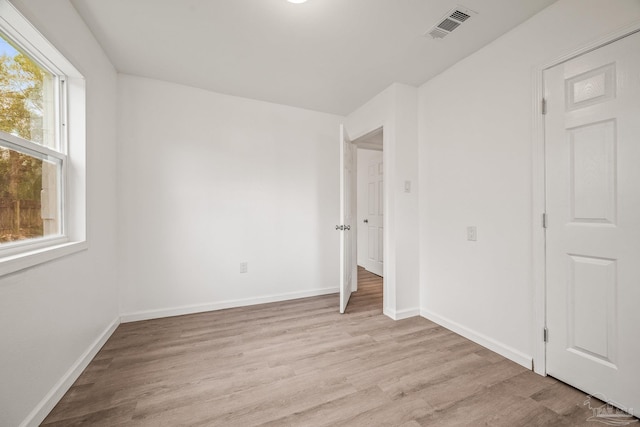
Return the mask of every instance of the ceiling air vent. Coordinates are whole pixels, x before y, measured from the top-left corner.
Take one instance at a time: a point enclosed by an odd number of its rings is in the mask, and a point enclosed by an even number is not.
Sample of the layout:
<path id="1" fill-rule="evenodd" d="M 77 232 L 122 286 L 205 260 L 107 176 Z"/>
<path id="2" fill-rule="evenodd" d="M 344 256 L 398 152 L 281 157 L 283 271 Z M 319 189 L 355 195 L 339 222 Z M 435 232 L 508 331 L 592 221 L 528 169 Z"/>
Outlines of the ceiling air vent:
<path id="1" fill-rule="evenodd" d="M 435 39 L 441 39 L 443 38 L 458 27 L 464 22 L 477 13 L 463 6 L 458 6 L 450 11 L 435 25 L 424 34 L 428 35 Z"/>

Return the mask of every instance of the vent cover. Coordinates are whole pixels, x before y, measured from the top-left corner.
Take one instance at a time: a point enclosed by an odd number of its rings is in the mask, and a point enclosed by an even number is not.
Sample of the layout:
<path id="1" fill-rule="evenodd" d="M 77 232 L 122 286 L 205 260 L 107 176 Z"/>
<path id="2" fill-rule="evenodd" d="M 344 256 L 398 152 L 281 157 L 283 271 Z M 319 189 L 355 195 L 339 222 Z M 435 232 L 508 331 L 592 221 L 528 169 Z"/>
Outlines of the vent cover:
<path id="1" fill-rule="evenodd" d="M 470 15 L 459 10 L 455 10 L 454 12 L 450 14 L 450 17 L 458 21 L 463 22 L 470 18 Z"/>
<path id="2" fill-rule="evenodd" d="M 463 6 L 458 6 L 450 11 L 435 25 L 428 30 L 425 34 L 425 36 L 430 36 L 434 39 L 441 39 L 443 38 L 458 27 L 464 22 L 477 13 Z"/>
<path id="3" fill-rule="evenodd" d="M 460 23 L 448 18 L 438 24 L 437 28 L 450 32 L 452 31 L 460 25 Z"/>

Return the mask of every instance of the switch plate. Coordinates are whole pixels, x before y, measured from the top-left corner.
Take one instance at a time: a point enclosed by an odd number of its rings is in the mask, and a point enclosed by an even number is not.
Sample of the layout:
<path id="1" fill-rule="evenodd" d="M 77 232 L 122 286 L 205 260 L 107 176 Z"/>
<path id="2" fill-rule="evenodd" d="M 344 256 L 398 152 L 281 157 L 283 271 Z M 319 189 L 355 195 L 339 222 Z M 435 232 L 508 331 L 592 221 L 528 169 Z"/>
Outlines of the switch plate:
<path id="1" fill-rule="evenodd" d="M 240 265 L 240 273 L 247 273 L 248 271 L 248 262 L 241 262 Z"/>
<path id="2" fill-rule="evenodd" d="M 411 191 L 411 181 L 406 180 L 404 183 L 404 192 L 406 193 L 410 193 Z"/>
<path id="3" fill-rule="evenodd" d="M 467 240 L 470 241 L 477 241 L 477 227 L 475 226 L 468 226 L 467 229 Z"/>

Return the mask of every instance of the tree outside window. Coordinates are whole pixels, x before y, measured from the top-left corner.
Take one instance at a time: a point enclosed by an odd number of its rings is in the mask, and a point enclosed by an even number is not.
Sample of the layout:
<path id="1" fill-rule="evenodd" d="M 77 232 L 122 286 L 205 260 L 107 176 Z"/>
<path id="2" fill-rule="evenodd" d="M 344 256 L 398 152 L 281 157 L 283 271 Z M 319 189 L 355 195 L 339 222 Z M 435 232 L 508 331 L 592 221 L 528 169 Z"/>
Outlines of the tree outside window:
<path id="1" fill-rule="evenodd" d="M 46 236 L 59 233 L 58 164 L 47 160 L 45 156 L 39 156 L 0 141 L 0 244 L 13 241 Z M 54 102 L 53 75 L 40 66 L 0 34 L 0 130 L 7 133 L 46 147 L 55 148 Z"/>

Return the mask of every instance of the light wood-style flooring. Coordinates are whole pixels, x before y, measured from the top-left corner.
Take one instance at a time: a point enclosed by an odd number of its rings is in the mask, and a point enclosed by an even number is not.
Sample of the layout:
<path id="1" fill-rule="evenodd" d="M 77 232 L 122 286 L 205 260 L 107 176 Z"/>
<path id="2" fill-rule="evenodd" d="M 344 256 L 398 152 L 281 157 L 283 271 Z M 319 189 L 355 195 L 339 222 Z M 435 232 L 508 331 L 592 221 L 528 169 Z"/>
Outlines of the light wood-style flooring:
<path id="1" fill-rule="evenodd" d="M 382 278 L 359 269 L 359 291 L 354 293 L 346 314 L 338 314 L 338 295 L 332 295 L 169 318 L 122 324 L 42 424 L 48 426 L 297 426 L 540 426 L 599 425 L 585 420 L 592 414 L 584 404 L 585 394 L 549 377 L 542 377 L 419 316 L 395 322 L 382 314 Z"/>

